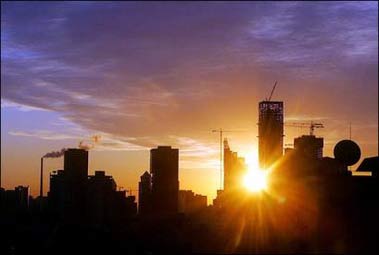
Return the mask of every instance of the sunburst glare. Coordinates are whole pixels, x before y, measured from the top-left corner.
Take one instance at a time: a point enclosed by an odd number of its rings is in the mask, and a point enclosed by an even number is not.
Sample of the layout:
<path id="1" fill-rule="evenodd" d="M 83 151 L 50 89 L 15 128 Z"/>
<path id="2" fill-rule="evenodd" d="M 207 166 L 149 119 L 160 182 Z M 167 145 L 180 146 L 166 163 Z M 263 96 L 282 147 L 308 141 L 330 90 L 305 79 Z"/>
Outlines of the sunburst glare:
<path id="1" fill-rule="evenodd" d="M 249 169 L 248 173 L 244 176 L 243 183 L 244 187 L 248 190 L 252 192 L 259 192 L 267 189 L 268 187 L 268 171 L 266 171 L 259 169 Z"/>
<path id="2" fill-rule="evenodd" d="M 248 170 L 246 174 L 243 178 L 243 185 L 248 191 L 253 192 L 259 192 L 265 190 L 267 190 L 268 186 L 268 170 L 263 170 L 258 167 L 258 160 L 257 155 L 253 153 L 249 153 L 246 157 L 246 162 L 248 166 Z"/>

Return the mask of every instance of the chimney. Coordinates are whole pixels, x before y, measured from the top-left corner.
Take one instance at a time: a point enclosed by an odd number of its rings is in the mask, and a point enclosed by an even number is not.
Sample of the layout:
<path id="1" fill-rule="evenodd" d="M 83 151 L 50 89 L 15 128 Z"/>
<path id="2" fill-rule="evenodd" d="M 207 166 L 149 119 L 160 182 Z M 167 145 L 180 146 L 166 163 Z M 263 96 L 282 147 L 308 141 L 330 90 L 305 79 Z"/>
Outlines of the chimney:
<path id="1" fill-rule="evenodd" d="M 41 157 L 41 162 L 40 177 L 40 198 L 44 197 L 43 196 L 43 157 Z"/>

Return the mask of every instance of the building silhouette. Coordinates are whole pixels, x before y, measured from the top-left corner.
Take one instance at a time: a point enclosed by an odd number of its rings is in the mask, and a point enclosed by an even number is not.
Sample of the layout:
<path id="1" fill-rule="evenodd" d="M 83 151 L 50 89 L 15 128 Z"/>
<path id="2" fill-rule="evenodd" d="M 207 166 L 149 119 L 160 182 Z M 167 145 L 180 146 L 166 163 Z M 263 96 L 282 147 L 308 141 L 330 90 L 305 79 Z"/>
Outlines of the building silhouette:
<path id="1" fill-rule="evenodd" d="M 150 166 L 152 177 L 152 209 L 155 214 L 164 214 L 177 213 L 178 209 L 178 198 L 179 182 L 178 178 L 179 158 L 179 150 L 171 148 L 171 146 L 158 146 L 157 148 L 151 149 Z"/>
<path id="2" fill-rule="evenodd" d="M 125 217 L 129 217 L 136 214 L 136 205 L 134 196 L 127 197 L 125 191 L 117 191 L 117 185 L 112 176 L 105 175 L 105 171 L 95 171 L 95 174 L 88 176 L 87 193 L 87 219 L 91 225 L 103 225 L 116 224 L 122 221 Z"/>
<path id="3" fill-rule="evenodd" d="M 217 208 L 221 210 L 229 210 L 234 207 L 237 202 L 241 199 L 241 193 L 243 190 L 243 178 L 247 172 L 248 168 L 243 157 L 238 157 L 238 153 L 231 150 L 228 142 L 226 138 L 224 141 L 224 156 L 223 160 L 224 168 L 224 190 L 217 190 L 217 196 L 213 201 L 213 205 Z"/>
<path id="4" fill-rule="evenodd" d="M 48 193 L 49 210 L 62 220 L 68 223 L 76 223 L 83 222 L 86 216 L 87 190 L 88 166 L 88 151 L 81 149 L 67 149 L 64 153 L 64 169 L 55 171 L 50 175 L 50 190 Z"/>
<path id="5" fill-rule="evenodd" d="M 95 171 L 95 174 L 88 176 L 88 192 L 87 196 L 88 210 L 88 214 L 87 219 L 93 224 L 104 224 L 112 215 L 112 203 L 114 198 L 112 196 L 116 190 L 117 186 L 112 176 L 107 176 L 104 171 Z"/>
<path id="6" fill-rule="evenodd" d="M 231 150 L 228 143 L 227 139 L 224 139 L 224 163 L 223 161 L 224 167 L 224 190 L 225 192 L 236 189 L 241 187 L 242 179 L 247 170 L 247 166 L 245 163 L 244 158 L 240 157 L 238 157 L 238 153 Z"/>
<path id="7" fill-rule="evenodd" d="M 191 214 L 189 213 L 194 213 L 206 208 L 207 206 L 207 197 L 202 195 L 196 194 L 191 190 L 179 190 L 178 210 L 180 213 Z"/>
<path id="8" fill-rule="evenodd" d="M 143 175 L 140 177 L 139 188 L 139 195 L 138 200 L 139 198 L 138 207 L 138 213 L 142 215 L 143 215 L 147 214 L 151 212 L 151 206 L 152 200 L 151 202 L 152 190 L 152 179 L 151 174 L 147 171 L 145 171 Z"/>
<path id="9" fill-rule="evenodd" d="M 81 149 L 69 149 L 64 152 L 64 174 L 65 182 L 64 211 L 65 209 L 64 215 L 67 221 L 75 223 L 82 222 L 85 220 L 86 214 L 86 197 L 88 169 L 88 151 Z"/>
<path id="10" fill-rule="evenodd" d="M 259 148 L 259 166 L 264 169 L 269 168 L 282 157 L 283 153 L 283 101 L 261 101 L 259 104 L 259 121 L 258 126 Z"/>
<path id="11" fill-rule="evenodd" d="M 320 159 L 323 157 L 323 146 L 324 142 L 323 138 L 320 137 L 318 138 L 313 135 L 304 135 L 302 136 L 294 139 L 294 149 L 303 154 L 303 156 L 308 157 Z"/>
<path id="12" fill-rule="evenodd" d="M 377 156 L 375 157 L 369 157 L 364 159 L 359 166 L 356 171 L 361 172 L 371 172 L 371 175 L 377 177 L 379 176 L 379 157 Z"/>
<path id="13" fill-rule="evenodd" d="M 100 226 L 112 224 L 116 224 L 124 219 L 136 215 L 137 207 L 134 196 L 127 196 L 125 191 L 117 191 L 117 185 L 113 177 L 105 174 L 105 171 L 95 171 L 94 175 L 88 175 L 88 152 L 81 149 L 67 149 L 64 154 L 64 170 L 53 171 L 50 175 L 50 190 L 48 193 L 48 202 L 49 212 L 56 216 L 59 221 L 70 224 L 87 224 Z"/>
<path id="14" fill-rule="evenodd" d="M 77 182 L 78 183 L 80 182 L 85 183 L 86 180 L 88 175 L 88 151 L 87 151 L 83 149 L 69 148 L 71 149 L 67 149 L 64 153 L 64 170 L 68 180 Z"/>
<path id="15" fill-rule="evenodd" d="M 115 202 L 113 205 L 113 211 L 114 213 L 112 217 L 116 220 L 112 220 L 116 223 L 119 222 L 125 222 L 127 219 L 132 218 L 137 214 L 137 208 L 136 197 L 132 195 L 125 190 L 119 190 L 114 193 L 115 198 Z"/>
<path id="16" fill-rule="evenodd" d="M 50 173 L 49 182 L 50 187 L 48 193 L 48 206 L 50 211 L 54 214 L 60 218 L 62 218 L 64 213 L 65 203 L 66 189 L 65 174 L 64 170 L 57 170 Z"/>
<path id="17" fill-rule="evenodd" d="M 30 190 L 28 186 L 17 186 L 12 190 L 8 190 L 0 189 L 0 211 L 3 212 L 13 213 L 18 212 L 24 212 L 28 210 L 29 208 L 29 192 Z"/>
<path id="18" fill-rule="evenodd" d="M 181 190 L 176 192 L 177 214 L 170 210 L 176 202 L 172 198 L 175 190 L 166 188 L 171 185 L 178 187 L 178 150 L 167 147 L 159 147 L 152 150 L 151 166 L 155 176 L 146 171 L 141 177 L 140 190 L 146 190 L 146 194 L 153 194 L 153 183 L 158 186 L 157 206 L 151 210 L 152 216 L 164 214 L 168 217 L 148 217 L 134 218 L 136 211 L 135 196 L 127 196 L 126 191 L 118 191 L 116 181 L 103 171 L 95 171 L 94 175 L 86 176 L 85 191 L 86 196 L 84 206 L 85 217 L 76 222 L 64 220 L 54 214 L 37 210 L 20 210 L 27 200 L 27 187 L 18 187 L 14 190 L 6 191 L 0 188 L 0 227 L 3 239 L 1 254 L 22 254 L 32 251 L 45 253 L 64 254 L 74 251 L 85 253 L 153 254 L 157 253 L 200 254 L 212 254 L 323 253 L 349 253 L 378 254 L 379 250 L 377 239 L 379 232 L 379 199 L 378 156 L 366 158 L 356 171 L 372 172 L 370 176 L 353 176 L 347 167 L 357 161 L 360 149 L 355 150 L 351 143 L 338 143 L 335 148 L 335 158 L 327 157 L 317 158 L 313 146 L 310 155 L 301 150 L 302 145 L 298 145 L 283 156 L 270 176 L 274 181 L 270 183 L 270 192 L 251 193 L 243 189 L 235 189 L 236 175 L 242 168 L 235 170 L 244 163 L 230 148 L 226 140 L 224 144 L 225 154 L 225 171 L 230 174 L 226 179 L 225 190 L 218 190 L 213 205 L 207 206 L 206 197 L 196 194 L 190 190 Z M 50 175 L 49 206 L 63 209 L 63 219 L 67 219 L 67 202 L 73 202 L 66 197 L 72 193 L 65 170 L 57 170 Z"/>

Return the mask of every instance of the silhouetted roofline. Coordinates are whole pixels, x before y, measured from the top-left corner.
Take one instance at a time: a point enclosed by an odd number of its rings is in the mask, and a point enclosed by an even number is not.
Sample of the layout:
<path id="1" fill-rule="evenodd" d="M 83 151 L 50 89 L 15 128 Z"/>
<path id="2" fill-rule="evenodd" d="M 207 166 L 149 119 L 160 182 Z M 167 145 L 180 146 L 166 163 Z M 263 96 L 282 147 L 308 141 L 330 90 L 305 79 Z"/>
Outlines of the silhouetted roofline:
<path id="1" fill-rule="evenodd" d="M 258 102 L 260 103 L 283 103 L 283 101 L 270 101 L 263 100 L 263 101 Z"/>
<path id="2" fill-rule="evenodd" d="M 142 175 L 141 177 L 146 176 L 151 176 L 149 172 L 147 171 L 145 171 Z"/>
<path id="3" fill-rule="evenodd" d="M 359 166 L 356 171 L 361 172 L 378 172 L 379 170 L 379 156 L 375 156 L 377 157 L 373 157 L 365 158 Z"/>

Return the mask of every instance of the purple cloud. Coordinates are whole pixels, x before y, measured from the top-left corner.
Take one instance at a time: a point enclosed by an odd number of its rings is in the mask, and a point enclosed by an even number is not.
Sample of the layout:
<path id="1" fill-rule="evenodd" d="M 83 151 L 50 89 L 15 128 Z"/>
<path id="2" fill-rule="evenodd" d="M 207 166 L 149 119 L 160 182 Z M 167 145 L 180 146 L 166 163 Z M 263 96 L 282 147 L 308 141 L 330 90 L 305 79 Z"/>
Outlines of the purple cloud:
<path id="1" fill-rule="evenodd" d="M 256 119 L 251 113 L 256 113 L 256 102 L 266 96 L 274 80 L 280 79 L 279 97 L 287 101 L 287 109 L 298 115 L 306 113 L 298 111 L 299 99 L 303 98 L 310 105 L 305 108 L 315 116 L 337 117 L 354 116 L 358 118 L 377 118 L 377 106 L 378 6 L 377 2 L 279 3 L 248 2 L 228 3 L 190 3 L 82 2 L 42 3 L 2 2 L 1 39 L 2 62 L 1 79 L 2 98 L 15 103 L 59 112 L 65 117 L 87 129 L 108 133 L 120 137 L 136 137 L 135 144 L 143 146 L 151 143 L 140 137 L 162 137 L 174 134 L 183 137 L 190 136 L 205 141 L 209 135 L 201 132 L 220 126 L 230 126 L 255 127 Z M 335 107 L 336 101 L 363 102 L 354 106 Z"/>

